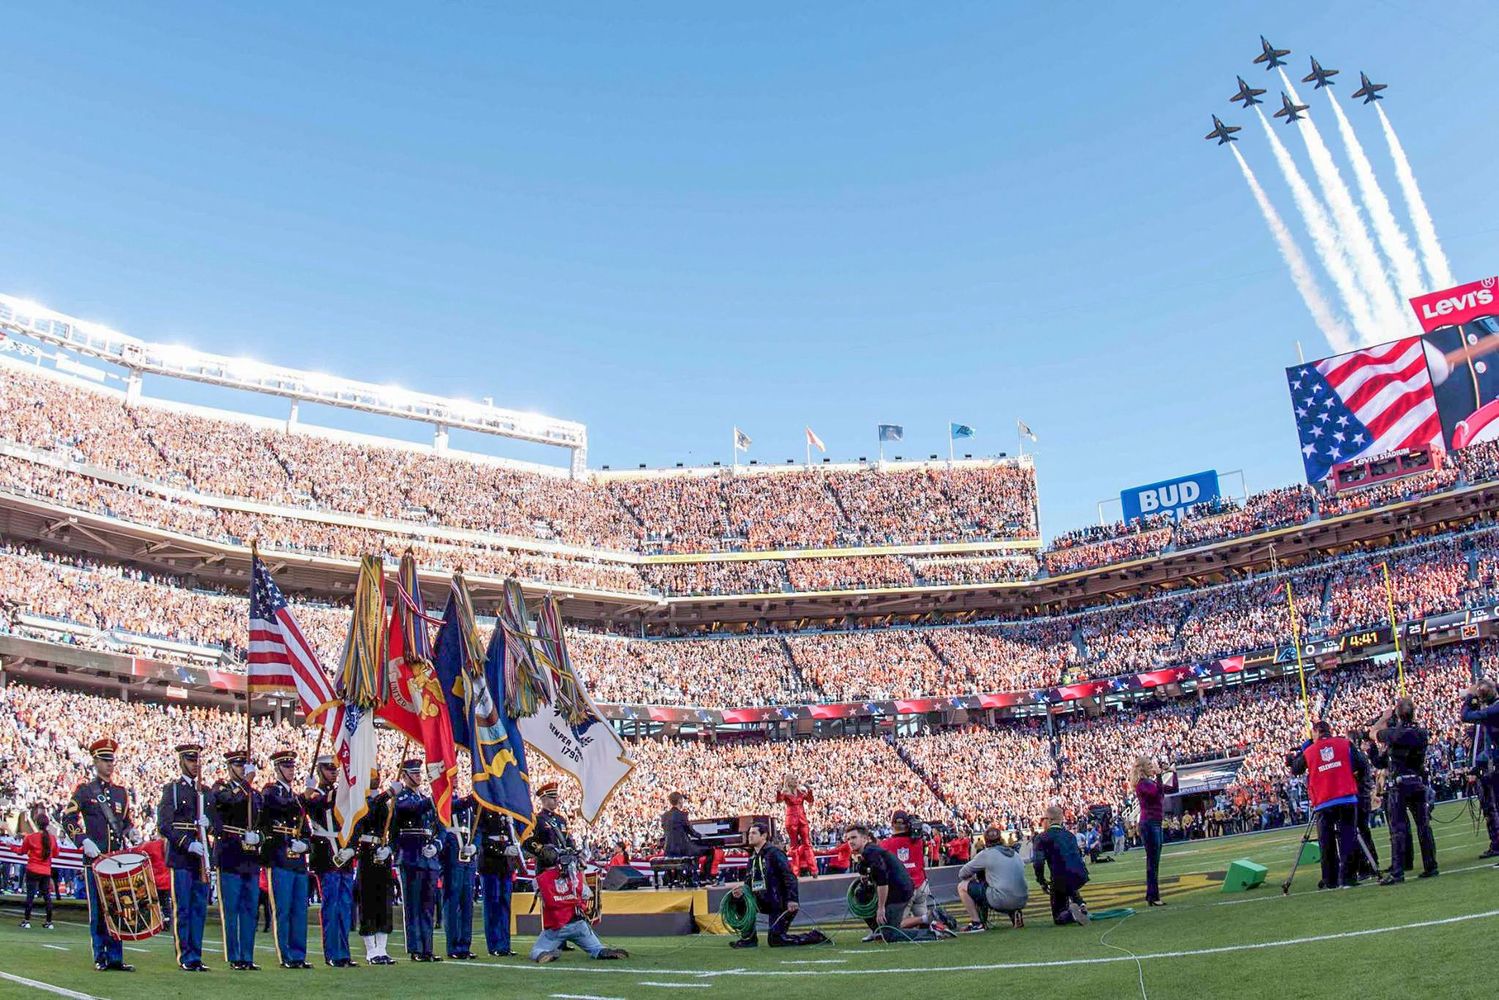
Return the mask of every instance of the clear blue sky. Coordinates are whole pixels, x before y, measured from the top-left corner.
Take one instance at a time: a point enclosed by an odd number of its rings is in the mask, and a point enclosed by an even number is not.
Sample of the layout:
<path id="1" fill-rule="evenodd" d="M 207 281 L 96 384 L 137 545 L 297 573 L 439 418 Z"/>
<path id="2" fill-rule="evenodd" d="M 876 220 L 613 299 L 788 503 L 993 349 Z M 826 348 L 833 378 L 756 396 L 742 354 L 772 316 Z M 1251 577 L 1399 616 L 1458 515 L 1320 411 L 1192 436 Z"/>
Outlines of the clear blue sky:
<path id="1" fill-rule="evenodd" d="M 1309 52 L 1355 81 L 1359 68 L 1390 84 L 1386 108 L 1401 132 L 1460 280 L 1499 272 L 1499 211 L 1494 202 L 1498 5 L 1464 0 L 1448 3 L 1162 5 L 854 3 L 723 5 L 565 5 L 569 11 L 452 5 L 21 4 L 6 13 L 0 289 L 149 338 L 552 413 L 589 423 L 593 466 L 727 461 L 732 424 L 750 432 L 762 462 L 802 456 L 802 426 L 811 424 L 837 459 L 874 454 L 876 422 L 905 424 L 905 456 L 945 453 L 949 418 L 976 426 L 973 452 L 1014 451 L 1017 415 L 1035 428 L 1046 532 L 1093 520 L 1096 501 L 1124 487 L 1206 467 L 1246 470 L 1252 490 L 1294 481 L 1302 474 L 1282 374 L 1298 340 L 1325 354 L 1230 156 L 1202 140 L 1211 112 L 1250 125 L 1226 100 L 1236 74 L 1265 79 L 1249 62 L 1261 33 L 1294 52 L 1299 76 Z M 1292 210 L 1262 142 L 1246 127 L 1242 148 L 1289 216 Z M 1393 179 L 1371 117 L 1352 112 L 1393 197 Z"/>

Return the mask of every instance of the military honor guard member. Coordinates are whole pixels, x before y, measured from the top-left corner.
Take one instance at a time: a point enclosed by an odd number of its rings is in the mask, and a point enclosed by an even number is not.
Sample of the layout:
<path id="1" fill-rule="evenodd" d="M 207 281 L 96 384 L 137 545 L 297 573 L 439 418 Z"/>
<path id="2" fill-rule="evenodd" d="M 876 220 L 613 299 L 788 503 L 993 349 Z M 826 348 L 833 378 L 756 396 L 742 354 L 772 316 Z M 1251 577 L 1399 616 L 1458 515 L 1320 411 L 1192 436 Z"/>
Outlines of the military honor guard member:
<path id="1" fill-rule="evenodd" d="M 80 845 L 84 856 L 84 878 L 89 907 L 89 925 L 95 968 L 101 971 L 134 972 L 134 967 L 123 962 L 123 943 L 109 931 L 92 862 L 101 855 L 124 849 L 133 838 L 128 798 L 124 787 L 112 781 L 118 744 L 115 740 L 105 737 L 94 740 L 88 747 L 96 777 L 77 786 L 62 818 L 64 830 Z"/>
<path id="2" fill-rule="evenodd" d="M 236 750 L 224 755 L 230 776 L 214 784 L 211 799 L 215 840 L 214 851 L 219 883 L 218 896 L 226 962 L 235 971 L 254 971 L 261 968 L 253 962 L 263 837 L 258 828 L 263 819 L 262 796 L 250 784 L 247 773 L 251 766 L 248 751 Z"/>
<path id="3" fill-rule="evenodd" d="M 523 869 L 520 846 L 514 842 L 512 826 L 502 814 L 482 808 L 477 819 L 476 834 L 479 849 L 478 869 L 483 911 L 483 923 L 486 948 L 490 956 L 503 957 L 513 955 L 510 935 L 512 887 L 515 874 Z"/>
<path id="4" fill-rule="evenodd" d="M 444 925 L 447 958 L 461 960 L 472 959 L 472 926 L 477 847 L 474 843 L 479 807 L 471 794 L 453 802 L 452 824 L 442 832 L 439 846 L 443 887 Z"/>
<path id="5" fill-rule="evenodd" d="M 158 833 L 165 843 L 165 860 L 171 872 L 171 894 L 176 952 L 179 969 L 189 972 L 209 971 L 202 961 L 203 936 L 210 893 L 209 854 L 207 832 L 210 822 L 200 779 L 202 745 L 189 742 L 175 746 L 182 775 L 163 787 L 156 815 Z"/>
<path id="6" fill-rule="evenodd" d="M 310 872 L 317 881 L 321 902 L 320 913 L 323 952 L 325 964 L 337 968 L 350 968 L 356 965 L 350 954 L 349 939 L 354 913 L 353 891 L 355 847 L 338 847 L 336 833 L 340 826 L 334 813 L 336 769 L 333 757 L 326 755 L 318 757 L 315 768 L 315 785 L 303 795 L 311 835 L 308 862 Z"/>
<path id="7" fill-rule="evenodd" d="M 367 796 L 367 811 L 356 824 L 354 841 L 357 845 L 358 859 L 354 889 L 358 923 L 357 930 L 364 944 L 366 960 L 369 965 L 394 965 L 387 951 L 388 937 L 392 929 L 394 892 L 393 852 L 390 842 L 390 828 L 393 817 L 391 792 L 381 791 Z M 380 776 L 377 770 L 372 772 L 372 780 L 378 783 Z"/>
<path id="8" fill-rule="evenodd" d="M 420 790 L 424 762 L 413 757 L 402 762 L 398 782 L 392 786 L 394 818 L 400 865 L 406 946 L 411 960 L 423 962 L 441 961 L 433 953 L 436 883 L 441 868 L 438 858 L 438 837 L 440 830 L 433 801 Z"/>
<path id="9" fill-rule="evenodd" d="M 274 920 L 274 936 L 282 969 L 303 970 L 312 968 L 306 961 L 308 894 L 307 859 L 310 831 L 304 803 L 299 792 L 295 789 L 296 761 L 295 751 L 282 750 L 270 755 L 275 777 L 263 792 L 265 821 L 269 834 L 269 882 Z"/>

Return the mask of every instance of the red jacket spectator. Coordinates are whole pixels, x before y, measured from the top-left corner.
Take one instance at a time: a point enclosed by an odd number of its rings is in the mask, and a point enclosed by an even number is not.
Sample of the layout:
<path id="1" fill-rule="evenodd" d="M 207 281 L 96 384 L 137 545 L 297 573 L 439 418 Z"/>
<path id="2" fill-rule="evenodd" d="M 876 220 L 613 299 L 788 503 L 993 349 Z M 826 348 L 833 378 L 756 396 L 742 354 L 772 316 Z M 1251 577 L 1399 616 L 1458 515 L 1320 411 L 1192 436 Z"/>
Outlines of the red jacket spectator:
<path id="1" fill-rule="evenodd" d="M 60 851 L 56 837 L 41 830 L 27 834 L 22 843 L 22 852 L 26 858 L 26 870 L 29 875 L 50 876 L 52 872 L 52 860 L 58 856 Z"/>

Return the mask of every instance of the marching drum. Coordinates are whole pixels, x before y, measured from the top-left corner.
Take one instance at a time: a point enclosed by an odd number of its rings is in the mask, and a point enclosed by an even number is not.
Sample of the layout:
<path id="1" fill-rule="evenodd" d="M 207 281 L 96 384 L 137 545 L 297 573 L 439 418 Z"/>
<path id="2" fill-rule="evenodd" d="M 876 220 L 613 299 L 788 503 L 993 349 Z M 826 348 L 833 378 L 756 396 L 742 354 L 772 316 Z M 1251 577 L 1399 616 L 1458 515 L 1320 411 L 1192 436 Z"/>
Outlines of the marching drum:
<path id="1" fill-rule="evenodd" d="M 134 941 L 149 938 L 163 929 L 163 916 L 149 857 L 140 851 L 124 850 L 99 856 L 93 863 L 93 873 L 97 883 L 100 902 L 110 933 L 121 940 Z"/>

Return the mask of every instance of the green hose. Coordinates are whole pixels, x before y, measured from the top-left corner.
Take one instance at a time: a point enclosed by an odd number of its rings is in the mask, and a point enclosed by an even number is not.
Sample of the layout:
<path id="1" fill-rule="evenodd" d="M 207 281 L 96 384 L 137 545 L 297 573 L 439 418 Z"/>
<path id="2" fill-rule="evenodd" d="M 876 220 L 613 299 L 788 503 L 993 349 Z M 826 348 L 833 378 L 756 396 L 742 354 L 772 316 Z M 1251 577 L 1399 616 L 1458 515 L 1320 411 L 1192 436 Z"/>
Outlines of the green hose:
<path id="1" fill-rule="evenodd" d="M 878 897 L 872 886 L 857 881 L 849 885 L 846 897 L 847 908 L 851 915 L 862 920 L 868 920 L 875 917 L 878 909 Z"/>
<path id="2" fill-rule="evenodd" d="M 731 892 L 724 895 L 720 902 L 719 915 L 726 927 L 743 937 L 754 932 L 758 915 L 758 905 L 752 893 L 746 892 L 736 895 Z"/>

